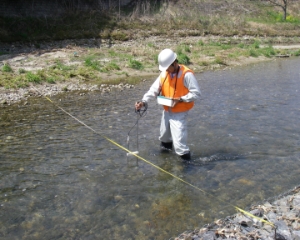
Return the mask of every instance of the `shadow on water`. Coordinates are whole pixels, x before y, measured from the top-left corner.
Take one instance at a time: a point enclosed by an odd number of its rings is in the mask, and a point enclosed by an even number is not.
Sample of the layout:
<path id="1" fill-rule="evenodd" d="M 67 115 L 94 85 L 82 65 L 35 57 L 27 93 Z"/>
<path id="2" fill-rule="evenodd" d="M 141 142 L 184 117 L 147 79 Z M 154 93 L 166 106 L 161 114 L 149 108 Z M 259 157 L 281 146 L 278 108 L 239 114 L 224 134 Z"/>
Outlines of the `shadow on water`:
<path id="1" fill-rule="evenodd" d="M 244 208 L 284 192 L 299 184 L 300 135 L 299 124 L 300 110 L 299 106 L 300 98 L 299 70 L 299 58 L 258 64 L 226 71 L 208 72 L 198 75 L 199 82 L 202 92 L 202 100 L 196 102 L 196 106 L 189 114 L 188 124 L 190 145 L 193 159 L 189 162 L 181 162 L 174 152 L 160 153 L 158 137 L 161 113 L 161 108 L 154 101 L 149 104 L 147 116 L 139 122 L 138 145 L 135 137 L 137 133 L 135 128 L 130 133 L 130 150 L 138 150 L 140 155 L 152 164 L 127 156 L 125 151 L 102 137 L 104 136 L 127 148 L 127 134 L 137 120 L 132 106 L 137 99 L 136 92 L 146 92 L 152 82 L 150 81 L 129 90 L 102 95 L 97 92 L 90 92 L 84 95 L 73 92 L 52 97 L 53 101 L 94 129 L 99 135 L 91 131 L 42 98 L 34 98 L 29 100 L 26 106 L 22 104 L 1 108 L 0 149 L 0 238 L 50 239 L 171 239 L 186 230 L 191 230 L 220 218 L 236 213 L 231 204 Z M 151 164 L 159 167 L 165 171 L 154 168 Z M 172 175 L 185 181 L 181 182 Z"/>

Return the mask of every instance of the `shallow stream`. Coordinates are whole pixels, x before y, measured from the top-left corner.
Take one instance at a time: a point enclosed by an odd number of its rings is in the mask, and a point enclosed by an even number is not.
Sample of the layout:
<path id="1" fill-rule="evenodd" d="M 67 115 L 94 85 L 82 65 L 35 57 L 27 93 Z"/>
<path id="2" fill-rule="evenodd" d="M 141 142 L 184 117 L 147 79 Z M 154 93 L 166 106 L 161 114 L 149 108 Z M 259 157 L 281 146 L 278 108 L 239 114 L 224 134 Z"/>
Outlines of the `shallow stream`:
<path id="1" fill-rule="evenodd" d="M 161 153 L 158 139 L 161 109 L 154 101 L 149 104 L 147 115 L 140 120 L 138 126 L 138 147 L 136 138 L 137 127 L 130 131 L 129 149 L 133 151 L 138 149 L 141 156 L 150 162 L 202 190 L 201 191 L 159 170 L 148 163 L 133 157 L 126 158 L 126 152 L 105 138 L 106 137 L 127 148 L 127 136 L 137 119 L 133 106 L 135 101 L 140 99 L 154 80 L 146 81 L 133 89 L 107 94 L 89 92 L 84 95 L 74 92 L 52 97 L 53 102 L 92 128 L 95 132 L 80 123 L 44 98 L 31 98 L 26 106 L 22 103 L 1 108 L 0 145 L 0 239 L 172 239 L 186 230 L 192 230 L 218 219 L 235 213 L 234 205 L 246 209 L 254 204 L 283 193 L 300 183 L 300 130 L 299 126 L 300 108 L 300 58 L 268 62 L 221 71 L 207 72 L 197 75 L 203 95 L 189 114 L 189 142 L 194 160 L 188 164 L 181 162 L 174 153 Z"/>

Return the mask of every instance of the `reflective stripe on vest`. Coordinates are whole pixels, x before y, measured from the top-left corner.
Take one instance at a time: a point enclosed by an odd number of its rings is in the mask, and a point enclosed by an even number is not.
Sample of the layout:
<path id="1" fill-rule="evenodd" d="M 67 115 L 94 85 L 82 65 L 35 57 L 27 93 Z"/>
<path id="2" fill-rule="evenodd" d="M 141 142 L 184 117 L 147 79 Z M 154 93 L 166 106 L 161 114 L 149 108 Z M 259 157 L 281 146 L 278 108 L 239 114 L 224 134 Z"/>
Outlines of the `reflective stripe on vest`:
<path id="1" fill-rule="evenodd" d="M 184 77 L 187 72 L 192 72 L 193 74 L 193 71 L 183 65 L 179 65 L 180 67 L 178 74 L 172 78 L 171 77 L 171 73 L 170 75 L 167 71 L 161 73 L 160 78 L 160 83 L 162 87 L 161 91 L 161 95 L 170 98 L 179 98 L 187 94 L 188 94 L 189 90 L 184 85 Z M 163 106 L 166 111 L 170 110 L 169 109 L 173 112 L 182 112 L 190 110 L 194 105 L 194 102 L 179 102 L 173 107 Z"/>

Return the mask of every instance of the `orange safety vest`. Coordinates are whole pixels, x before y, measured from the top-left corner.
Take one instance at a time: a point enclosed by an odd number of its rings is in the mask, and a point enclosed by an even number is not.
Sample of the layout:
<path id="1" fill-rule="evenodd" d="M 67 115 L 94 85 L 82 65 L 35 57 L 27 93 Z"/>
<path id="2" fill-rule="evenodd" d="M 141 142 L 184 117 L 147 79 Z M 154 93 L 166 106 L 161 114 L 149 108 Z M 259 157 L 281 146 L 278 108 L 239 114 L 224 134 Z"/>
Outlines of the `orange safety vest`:
<path id="1" fill-rule="evenodd" d="M 181 67 L 180 68 L 177 74 L 172 79 L 170 74 L 166 71 L 161 73 L 160 75 L 161 95 L 165 97 L 172 98 L 179 98 L 187 94 L 188 94 L 189 90 L 184 85 L 184 77 L 187 72 L 192 72 L 193 74 L 193 71 L 183 65 L 178 65 Z M 172 112 L 182 112 L 190 110 L 194 105 L 194 102 L 179 102 L 173 107 L 163 106 L 166 111 L 170 110 L 169 109 L 169 107 Z"/>

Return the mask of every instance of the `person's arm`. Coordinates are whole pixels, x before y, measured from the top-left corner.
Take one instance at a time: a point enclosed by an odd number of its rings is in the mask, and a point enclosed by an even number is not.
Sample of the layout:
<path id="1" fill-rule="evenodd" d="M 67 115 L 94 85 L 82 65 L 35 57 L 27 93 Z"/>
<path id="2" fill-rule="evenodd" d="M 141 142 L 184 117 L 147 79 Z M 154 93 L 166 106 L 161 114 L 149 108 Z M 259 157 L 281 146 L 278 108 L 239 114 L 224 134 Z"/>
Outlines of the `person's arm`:
<path id="1" fill-rule="evenodd" d="M 201 93 L 199 85 L 197 80 L 194 74 L 190 72 L 189 72 L 185 74 L 184 79 L 184 83 L 185 87 L 187 87 L 189 91 L 189 93 L 181 97 L 181 100 L 184 102 L 190 102 L 194 101 L 200 97 Z"/>
<path id="2" fill-rule="evenodd" d="M 148 92 L 145 93 L 142 99 L 143 102 L 147 102 L 152 99 L 156 98 L 160 92 L 161 88 L 160 83 L 160 77 L 158 77 L 152 85 L 148 91 Z"/>
<path id="3" fill-rule="evenodd" d="M 151 86 L 149 90 L 144 95 L 141 101 L 135 103 L 135 108 L 138 110 L 147 104 L 149 100 L 153 99 L 159 95 L 161 89 L 160 82 L 160 78 L 159 76 Z"/>

